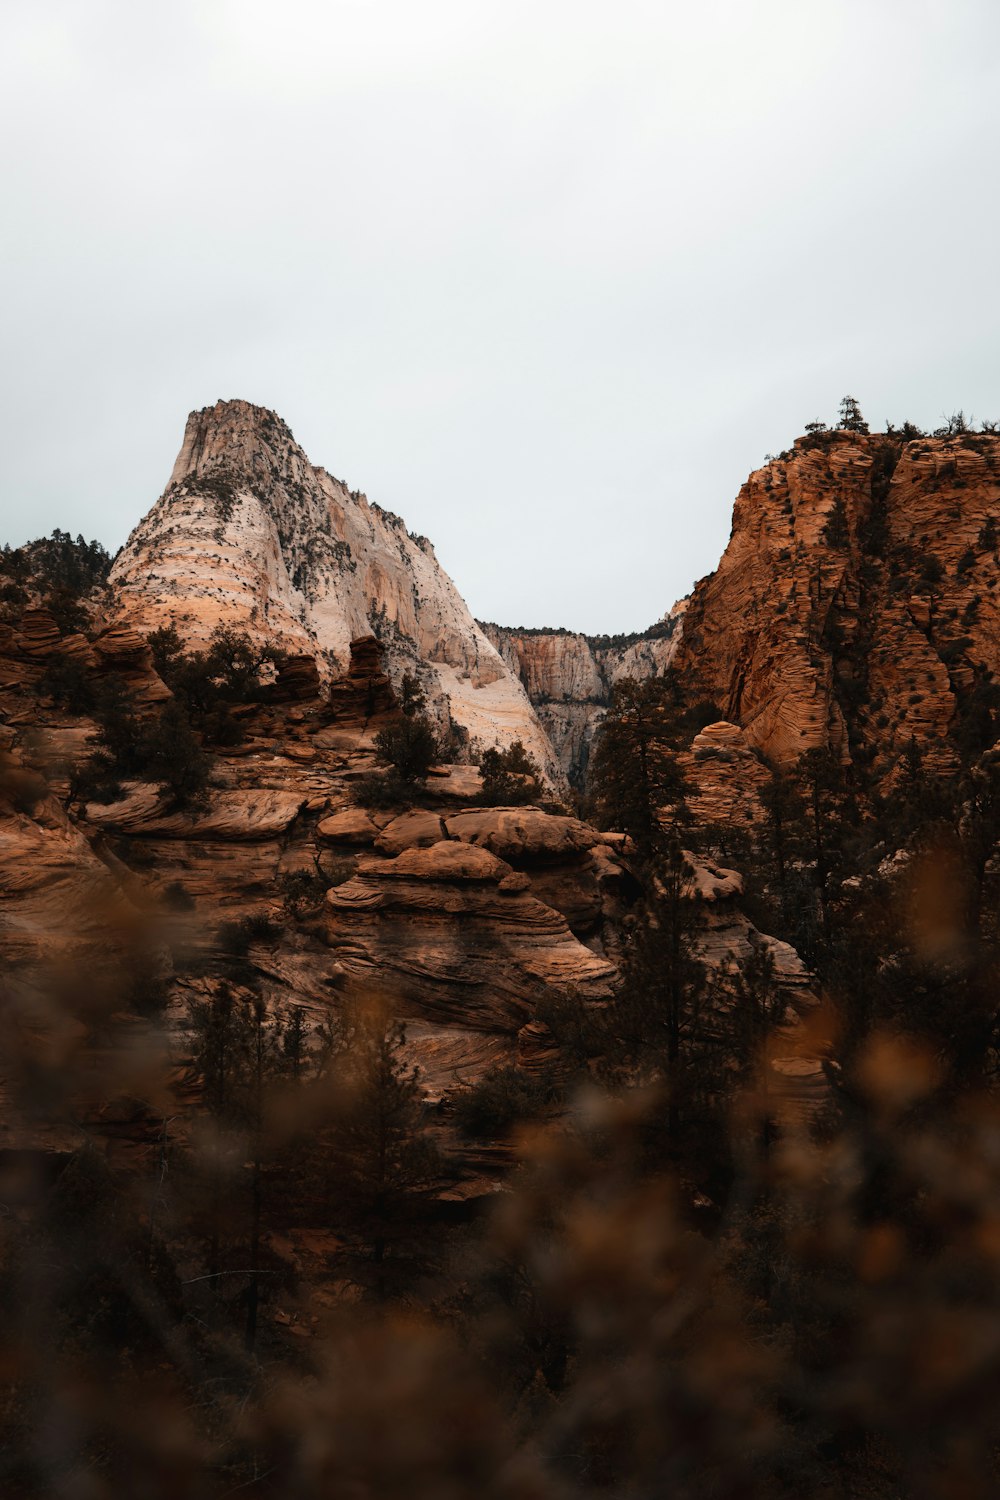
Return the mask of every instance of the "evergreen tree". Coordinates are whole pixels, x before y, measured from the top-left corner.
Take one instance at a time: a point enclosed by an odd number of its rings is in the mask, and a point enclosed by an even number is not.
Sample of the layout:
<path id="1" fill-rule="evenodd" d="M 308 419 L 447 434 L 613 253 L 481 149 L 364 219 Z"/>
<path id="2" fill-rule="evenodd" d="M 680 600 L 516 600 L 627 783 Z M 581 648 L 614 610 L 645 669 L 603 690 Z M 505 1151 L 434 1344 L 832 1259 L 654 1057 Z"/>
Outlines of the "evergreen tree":
<path id="1" fill-rule="evenodd" d="M 704 970 L 693 954 L 692 937 L 698 920 L 689 887 L 693 872 L 675 837 L 670 839 L 649 881 L 645 906 L 628 938 L 621 981 L 613 1006 L 604 1015 L 603 1038 L 604 1070 L 619 1079 L 657 1079 L 666 1083 L 668 1130 L 673 1146 L 684 1114 L 691 1115 L 699 1088 L 698 1069 L 705 1039 L 703 1031 Z"/>
<path id="2" fill-rule="evenodd" d="M 378 1298 L 386 1296 L 390 1279 L 415 1257 L 426 1232 L 430 1198 L 442 1180 L 443 1164 L 425 1129 L 418 1072 L 402 1058 L 406 1031 L 381 1002 L 350 1006 L 330 1040 L 325 1072 L 335 1092 L 335 1121 L 320 1145 L 319 1164 L 333 1227 L 347 1249 L 348 1262 L 358 1280 L 371 1283 Z"/>
<path id="3" fill-rule="evenodd" d="M 184 809 L 204 805 L 209 763 L 192 730 L 186 711 L 176 699 L 171 699 L 161 710 L 147 732 L 145 744 L 145 775 L 159 783 L 170 796 L 172 809 Z"/>
<path id="4" fill-rule="evenodd" d="M 430 767 L 440 755 L 437 739 L 430 721 L 414 710 L 408 714 L 402 712 L 396 720 L 378 733 L 375 738 L 376 756 L 380 763 L 391 766 L 404 783 L 411 784 L 424 780 Z"/>
<path id="5" fill-rule="evenodd" d="M 521 740 L 516 740 L 505 750 L 493 747 L 485 751 L 480 760 L 482 787 L 476 800 L 487 806 L 511 806 L 526 805 L 541 800 L 545 794 L 538 765 L 525 749 Z"/>
<path id="6" fill-rule="evenodd" d="M 289 1008 L 280 1006 L 269 1009 L 261 994 L 234 991 L 228 983 L 222 983 L 205 999 L 191 1001 L 189 1021 L 193 1035 L 192 1072 L 201 1085 L 203 1104 L 213 1123 L 213 1133 L 208 1146 L 210 1189 L 208 1280 L 220 1277 L 222 1207 L 226 1182 L 242 1180 L 249 1211 L 246 1237 L 245 1344 L 252 1351 L 256 1340 L 260 1293 L 262 1225 L 264 1215 L 265 1105 L 269 1091 L 280 1080 L 294 1074 L 296 1044 L 301 1057 L 301 1039 L 289 1049 L 286 1043 L 290 1028 Z M 238 1235 L 227 1235 L 227 1246 L 231 1248 Z"/>
<path id="7" fill-rule="evenodd" d="M 859 404 L 853 396 L 845 396 L 840 403 L 838 419 L 838 427 L 842 430 L 852 431 L 868 435 L 869 427 L 862 415 Z"/>
<path id="8" fill-rule="evenodd" d="M 677 760 L 677 747 L 686 739 L 684 722 L 671 684 L 655 677 L 642 682 L 626 679 L 615 685 L 608 710 L 600 725 L 590 763 L 590 791 L 591 813 L 598 826 L 628 832 L 645 860 L 651 858 L 662 839 L 662 823 L 679 824 L 686 820 L 685 779 Z"/>

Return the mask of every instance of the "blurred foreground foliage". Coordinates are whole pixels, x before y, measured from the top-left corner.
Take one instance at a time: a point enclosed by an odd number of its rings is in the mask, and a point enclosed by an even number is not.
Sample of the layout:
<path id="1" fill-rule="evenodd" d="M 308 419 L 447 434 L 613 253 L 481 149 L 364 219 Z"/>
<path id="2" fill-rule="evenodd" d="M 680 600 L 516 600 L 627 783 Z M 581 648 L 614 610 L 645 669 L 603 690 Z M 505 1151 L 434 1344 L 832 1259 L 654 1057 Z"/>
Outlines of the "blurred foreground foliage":
<path id="1" fill-rule="evenodd" d="M 8 985 L 3 1011 L 8 1144 L 0 1153 L 2 1215 L 0 1481 L 5 1496 L 221 1497 L 236 1492 L 305 1500 L 334 1495 L 429 1500 L 445 1497 L 952 1497 L 996 1494 L 996 1418 L 1000 1357 L 1000 1103 L 986 1088 L 956 1088 L 930 1046 L 889 1029 L 874 1029 L 851 1056 L 851 1085 L 817 1118 L 765 1097 L 751 1069 L 731 1090 L 720 1125 L 730 1166 L 724 1199 L 694 1190 L 698 1150 L 666 1150 L 672 1106 L 662 1083 L 572 1082 L 563 1119 L 522 1128 L 508 1188 L 472 1219 L 447 1211 L 447 1185 L 458 1179 L 404 1050 L 404 1030 L 378 1005 L 311 1029 L 299 1007 L 266 1005 L 256 990 L 227 980 L 193 1001 L 184 1022 L 186 1079 L 198 1098 L 183 1117 L 176 1110 L 177 1033 L 122 1009 L 123 990 L 110 969 L 102 987 L 63 974 L 42 991 Z M 838 1047 L 842 1021 L 826 1014 L 811 1023 Z"/>

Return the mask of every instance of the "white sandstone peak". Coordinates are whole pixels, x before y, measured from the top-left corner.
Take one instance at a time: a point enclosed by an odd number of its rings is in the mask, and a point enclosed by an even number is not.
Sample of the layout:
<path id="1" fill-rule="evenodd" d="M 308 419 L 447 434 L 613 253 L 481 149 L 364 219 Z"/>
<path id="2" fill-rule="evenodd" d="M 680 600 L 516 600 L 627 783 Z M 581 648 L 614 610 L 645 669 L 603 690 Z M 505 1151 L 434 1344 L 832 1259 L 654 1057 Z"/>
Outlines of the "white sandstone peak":
<path id="1" fill-rule="evenodd" d="M 550 746 L 521 683 L 476 624 L 426 538 L 409 534 L 403 521 L 311 463 L 277 414 L 242 400 L 231 400 L 191 413 L 167 489 L 129 537 L 110 574 L 119 620 L 144 632 L 172 623 L 190 644 L 204 644 L 218 624 L 229 625 L 294 652 L 315 655 L 322 679 L 330 679 L 347 670 L 350 640 L 374 633 L 386 647 L 387 670 L 398 680 L 406 669 L 418 675 L 432 709 L 464 730 L 472 748 L 521 740 L 551 780 L 562 780 Z"/>

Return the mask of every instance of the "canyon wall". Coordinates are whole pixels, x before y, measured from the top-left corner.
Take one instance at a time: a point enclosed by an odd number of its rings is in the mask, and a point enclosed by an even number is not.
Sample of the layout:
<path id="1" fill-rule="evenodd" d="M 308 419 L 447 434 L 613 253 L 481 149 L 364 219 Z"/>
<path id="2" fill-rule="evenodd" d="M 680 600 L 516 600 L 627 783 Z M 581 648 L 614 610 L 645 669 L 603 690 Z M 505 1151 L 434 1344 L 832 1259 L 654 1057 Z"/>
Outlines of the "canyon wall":
<path id="1" fill-rule="evenodd" d="M 481 627 L 511 670 L 518 675 L 552 744 L 553 751 L 571 784 L 583 788 L 592 742 L 615 683 L 624 678 L 642 678 L 662 675 L 671 663 L 678 647 L 686 601 L 682 601 L 660 622 L 644 634 L 619 638 L 593 637 L 561 630 L 534 630 L 512 629 L 488 623 Z"/>
<path id="2" fill-rule="evenodd" d="M 889 775 L 912 744 L 929 763 L 947 767 L 959 748 L 985 749 L 991 731 L 987 703 L 1000 657 L 1000 606 L 997 595 L 997 524 L 1000 517 L 1000 436 L 966 433 L 934 438 L 838 431 L 801 437 L 789 452 L 750 475 L 735 504 L 731 540 L 715 573 L 695 587 L 673 665 L 688 685 L 687 694 L 715 701 L 725 719 L 741 726 L 748 743 L 778 765 L 792 764 L 805 750 L 824 749 L 881 779 Z"/>

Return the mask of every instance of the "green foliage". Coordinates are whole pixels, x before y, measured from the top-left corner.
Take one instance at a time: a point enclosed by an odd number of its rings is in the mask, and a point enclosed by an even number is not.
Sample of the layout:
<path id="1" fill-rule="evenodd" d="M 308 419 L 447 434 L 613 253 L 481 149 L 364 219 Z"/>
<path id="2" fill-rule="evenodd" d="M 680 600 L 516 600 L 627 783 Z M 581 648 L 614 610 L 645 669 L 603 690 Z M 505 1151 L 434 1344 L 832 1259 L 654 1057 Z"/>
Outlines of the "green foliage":
<path id="1" fill-rule="evenodd" d="M 139 718 L 124 680 L 113 674 L 101 683 L 93 713 L 98 726 L 98 748 L 75 775 L 74 794 L 97 801 L 113 801 L 122 794 L 122 780 L 143 777 L 158 784 L 168 796 L 171 809 L 197 809 L 204 806 L 209 763 L 193 733 L 184 708 L 175 699 L 168 702 L 150 718 Z"/>
<path id="2" fill-rule="evenodd" d="M 405 1029 L 380 1002 L 348 1007 L 333 1035 L 324 1070 L 337 1099 L 334 1120 L 321 1145 L 319 1192 L 324 1193 L 332 1225 L 345 1247 L 347 1264 L 355 1278 L 382 1298 L 407 1262 L 415 1256 L 427 1231 L 426 1215 L 430 1196 L 441 1183 L 444 1162 L 426 1132 L 418 1072 L 404 1059 Z"/>
<path id="3" fill-rule="evenodd" d="M 49 694 L 57 705 L 75 714 L 85 714 L 93 709 L 96 699 L 94 684 L 84 663 L 76 656 L 56 651 L 49 656 L 39 686 L 41 692 Z"/>
<path id="4" fill-rule="evenodd" d="M 687 816 L 685 803 L 686 785 L 676 753 L 689 739 L 690 724 L 672 678 L 654 678 L 639 682 L 627 678 L 615 685 L 607 713 L 599 727 L 590 761 L 590 812 L 599 827 L 628 832 L 644 857 L 649 857 L 661 838 L 661 823 L 682 823 Z"/>
<path id="5" fill-rule="evenodd" d="M 185 652 L 182 640 L 175 627 L 167 626 L 152 632 L 148 638 L 157 672 L 184 707 L 189 719 L 210 744 L 225 745 L 237 744 L 242 737 L 240 723 L 229 711 L 235 706 L 262 700 L 265 690 L 261 674 L 265 667 L 279 665 L 284 654 L 273 644 L 256 645 L 247 632 L 221 626 L 212 633 L 208 650 Z"/>
<path id="6" fill-rule="evenodd" d="M 5 546 L 0 555 L 0 571 L 23 583 L 29 581 L 42 595 L 64 590 L 67 597 L 77 599 L 106 581 L 113 559 L 103 546 L 95 540 L 88 542 L 80 535 L 73 539 L 69 533 L 56 528 L 49 537 L 36 539 L 17 549 Z"/>
<path id="7" fill-rule="evenodd" d="M 520 740 L 515 740 L 505 751 L 493 746 L 482 753 L 479 764 L 482 781 L 482 787 L 476 799 L 480 804 L 488 806 L 518 806 L 536 803 L 544 797 L 545 791 L 538 765 L 526 750 Z"/>
<path id="8" fill-rule="evenodd" d="M 318 868 L 313 870 L 301 869 L 285 872 L 279 876 L 277 884 L 286 914 L 294 919 L 298 919 L 319 907 L 329 886 L 340 882 L 335 879 L 328 879 Z M 349 872 L 353 871 L 353 861 L 343 861 Z M 348 873 L 342 878 L 350 878 Z"/>
<path id="9" fill-rule="evenodd" d="M 869 432 L 869 428 L 863 417 L 857 400 L 852 396 L 846 396 L 841 400 L 838 416 L 838 429 L 845 430 L 866 434 Z"/>
<path id="10" fill-rule="evenodd" d="M 144 773 L 169 794 L 171 807 L 178 809 L 198 809 L 206 806 L 209 762 L 191 728 L 186 712 L 179 702 L 171 700 L 162 708 L 146 730 L 144 742 Z"/>
<path id="11" fill-rule="evenodd" d="M 68 586 L 60 585 L 50 591 L 44 598 L 43 605 L 54 620 L 62 635 L 72 635 L 84 632 L 89 622 L 87 611 L 77 596 Z"/>
<path id="12" fill-rule="evenodd" d="M 841 496 L 837 495 L 824 525 L 822 536 L 824 543 L 831 548 L 839 550 L 845 549 L 849 542 L 849 533 L 846 507 Z"/>
<path id="13" fill-rule="evenodd" d="M 361 807 L 372 810 L 390 810 L 408 805 L 412 800 L 414 789 L 413 784 L 404 780 L 394 768 L 386 773 L 370 772 L 358 776 L 351 786 L 352 800 Z"/>
<path id="14" fill-rule="evenodd" d="M 400 689 L 400 705 L 404 717 L 413 717 L 421 713 L 426 704 L 426 698 L 417 680 L 409 673 L 404 673 Z"/>
<path id="15" fill-rule="evenodd" d="M 282 926 L 264 913 L 254 913 L 238 919 L 223 922 L 218 929 L 217 942 L 221 951 L 232 956 L 245 957 L 253 944 L 258 942 L 273 945 L 282 935 Z"/>
<path id="16" fill-rule="evenodd" d="M 441 753 L 433 727 L 425 717 L 412 706 L 410 712 L 403 714 L 375 736 L 376 758 L 383 764 L 390 765 L 404 783 L 413 784 L 423 780 Z"/>

